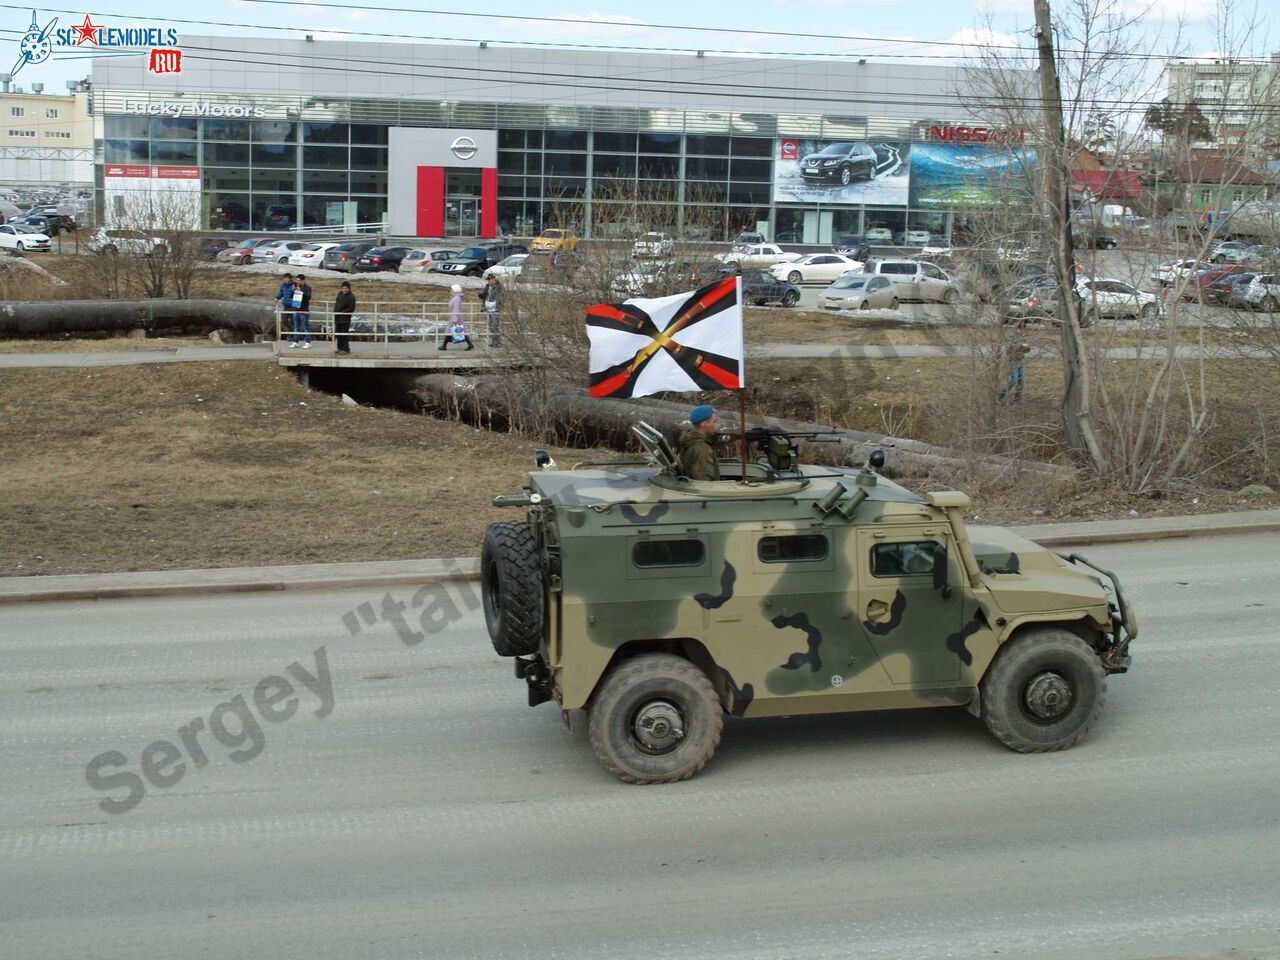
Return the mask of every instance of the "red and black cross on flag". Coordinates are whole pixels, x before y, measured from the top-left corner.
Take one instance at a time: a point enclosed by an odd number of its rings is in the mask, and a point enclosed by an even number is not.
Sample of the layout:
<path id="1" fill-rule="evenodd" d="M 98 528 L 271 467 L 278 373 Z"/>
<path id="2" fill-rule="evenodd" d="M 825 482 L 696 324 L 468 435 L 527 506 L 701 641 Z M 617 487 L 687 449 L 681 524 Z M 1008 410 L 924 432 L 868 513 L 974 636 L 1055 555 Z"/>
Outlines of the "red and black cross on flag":
<path id="1" fill-rule="evenodd" d="M 665 391 L 683 392 L 743 389 L 743 340 L 740 278 L 728 277 L 686 294 L 650 299 L 630 299 L 621 304 L 598 304 L 586 309 L 587 332 L 590 341 L 589 392 L 592 397 L 637 397 Z"/>

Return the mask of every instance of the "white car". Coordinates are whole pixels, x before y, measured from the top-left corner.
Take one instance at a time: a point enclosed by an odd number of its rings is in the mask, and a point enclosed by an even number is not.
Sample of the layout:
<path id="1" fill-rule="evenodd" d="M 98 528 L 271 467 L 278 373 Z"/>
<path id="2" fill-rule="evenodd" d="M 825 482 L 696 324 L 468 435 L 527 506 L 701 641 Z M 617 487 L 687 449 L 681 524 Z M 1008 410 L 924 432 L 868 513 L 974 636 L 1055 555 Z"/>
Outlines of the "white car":
<path id="1" fill-rule="evenodd" d="M 456 258 L 461 251 L 454 249 L 436 249 L 414 248 L 407 253 L 399 268 L 399 273 L 426 272 L 439 272 L 439 265 L 448 260 Z"/>
<path id="2" fill-rule="evenodd" d="M 288 258 L 288 264 L 293 266 L 321 268 L 323 264 L 325 251 L 340 245 L 336 242 L 326 243 L 309 244 L 304 247 L 292 252 Z"/>
<path id="3" fill-rule="evenodd" d="M 637 259 L 666 257 L 673 255 L 675 243 L 673 238 L 665 233 L 649 232 L 636 239 L 632 249 L 632 257 Z"/>
<path id="4" fill-rule="evenodd" d="M 897 310 L 900 304 L 894 284 L 887 276 L 858 273 L 851 273 L 839 278 L 823 292 L 820 303 L 824 309 L 838 310 L 851 309 L 863 310 L 879 308 Z"/>
<path id="5" fill-rule="evenodd" d="M 288 264 L 293 253 L 309 247 L 313 244 L 301 241 L 276 241 L 254 248 L 250 258 L 250 263 L 269 263 Z"/>
<path id="6" fill-rule="evenodd" d="M 143 232 L 135 230 L 109 230 L 100 227 L 90 235 L 88 245 L 93 252 L 111 254 L 122 253 L 141 256 L 162 255 L 168 251 L 168 245 L 162 238 L 150 236 Z"/>
<path id="7" fill-rule="evenodd" d="M 30 251 L 49 252 L 51 243 L 50 239 L 46 234 L 25 231 L 15 226 L 3 224 L 0 228 L 0 249 L 5 249 L 21 252 Z"/>
<path id="8" fill-rule="evenodd" d="M 866 243 L 871 244 L 888 244 L 892 243 L 893 236 L 892 231 L 884 227 L 873 227 L 866 230 L 863 236 Z"/>
<path id="9" fill-rule="evenodd" d="M 1081 323 L 1086 326 L 1103 317 L 1141 317 L 1148 320 L 1160 314 L 1160 299 L 1154 294 L 1143 291 L 1121 280 L 1110 278 L 1082 278 L 1076 282 L 1076 292 L 1081 302 L 1080 309 Z"/>
<path id="10" fill-rule="evenodd" d="M 1152 271 L 1150 279 L 1159 284 L 1167 286 L 1175 283 L 1184 278 L 1188 278 L 1204 268 L 1198 260 L 1192 259 L 1183 259 L 1166 261 L 1160 264 Z"/>
<path id="11" fill-rule="evenodd" d="M 845 273 L 852 271 L 862 271 L 864 263 L 848 256 L 835 253 L 823 253 L 804 256 L 793 262 L 779 263 L 770 268 L 770 272 L 776 279 L 794 284 L 815 282 L 830 283 Z"/>
<path id="12" fill-rule="evenodd" d="M 739 269 L 754 268 L 768 269 L 776 264 L 793 262 L 802 258 L 801 254 L 783 251 L 777 244 L 751 244 L 736 246 L 727 253 L 717 255 L 715 259 L 722 263 L 736 265 Z"/>
<path id="13" fill-rule="evenodd" d="M 929 242 L 930 238 L 930 234 L 928 230 L 916 229 L 910 229 L 901 231 L 894 235 L 894 242 L 900 246 L 923 246 Z"/>
<path id="14" fill-rule="evenodd" d="M 529 255 L 524 253 L 510 255 L 500 262 L 488 268 L 482 273 L 482 277 L 487 278 L 494 275 L 500 279 L 517 277 L 522 271 L 523 265 Z"/>

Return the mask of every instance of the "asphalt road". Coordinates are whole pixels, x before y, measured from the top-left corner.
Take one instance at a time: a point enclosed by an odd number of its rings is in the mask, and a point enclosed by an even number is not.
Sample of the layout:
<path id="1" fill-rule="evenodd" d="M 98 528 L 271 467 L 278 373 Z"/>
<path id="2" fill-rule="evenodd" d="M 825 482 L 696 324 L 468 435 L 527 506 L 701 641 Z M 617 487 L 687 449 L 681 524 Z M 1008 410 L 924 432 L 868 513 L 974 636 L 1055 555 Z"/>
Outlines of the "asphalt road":
<path id="1" fill-rule="evenodd" d="M 507 663 L 493 656 L 473 611 L 407 647 L 388 624 L 362 625 L 354 637 L 342 619 L 383 593 L 338 592 L 32 605 L 0 609 L 0 954 L 26 959 L 79 957 L 558 958 L 1015 958 L 1280 957 L 1279 640 L 1274 629 L 1280 568 L 1273 535 L 1098 547 L 1088 553 L 1121 572 L 1143 620 L 1131 675 L 1111 679 L 1109 702 L 1096 732 L 1072 752 L 1024 757 L 1000 748 L 978 721 L 958 710 L 728 723 L 720 753 L 700 777 L 681 785 L 637 789 L 613 781 L 593 760 L 581 718 L 566 732 L 552 704 L 529 710 Z M 150 773 L 177 783 L 146 791 L 132 810 L 109 815 L 98 804 L 128 791 L 90 789 L 85 764 L 104 751 L 120 750 L 135 776 L 142 748 L 163 738 L 180 757 L 153 749 Z M 298 705 L 289 718 L 263 723 L 254 690 L 271 675 L 288 678 Z M 288 711 L 288 691 L 271 681 L 258 691 L 268 711 Z M 194 749 L 175 732 L 195 718 Z"/>

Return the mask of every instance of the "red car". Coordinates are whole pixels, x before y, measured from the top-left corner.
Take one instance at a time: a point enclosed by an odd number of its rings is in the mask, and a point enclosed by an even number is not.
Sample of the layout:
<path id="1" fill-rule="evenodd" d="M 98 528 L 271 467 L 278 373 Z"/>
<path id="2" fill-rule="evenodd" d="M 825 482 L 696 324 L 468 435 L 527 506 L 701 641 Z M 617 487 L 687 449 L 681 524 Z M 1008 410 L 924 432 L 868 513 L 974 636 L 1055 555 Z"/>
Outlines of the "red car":
<path id="1" fill-rule="evenodd" d="M 1257 267 L 1246 264 L 1219 264 L 1198 274 L 1188 283 L 1183 292 L 1183 298 L 1190 300 L 1203 299 L 1203 292 L 1211 283 L 1228 275 L 1257 269 Z"/>
<path id="2" fill-rule="evenodd" d="M 267 238 L 256 238 L 243 240 L 238 244 L 220 251 L 216 257 L 216 262 L 240 265 L 248 264 L 253 250 L 257 247 L 267 243 L 275 242 L 278 238 L 265 237 Z"/>

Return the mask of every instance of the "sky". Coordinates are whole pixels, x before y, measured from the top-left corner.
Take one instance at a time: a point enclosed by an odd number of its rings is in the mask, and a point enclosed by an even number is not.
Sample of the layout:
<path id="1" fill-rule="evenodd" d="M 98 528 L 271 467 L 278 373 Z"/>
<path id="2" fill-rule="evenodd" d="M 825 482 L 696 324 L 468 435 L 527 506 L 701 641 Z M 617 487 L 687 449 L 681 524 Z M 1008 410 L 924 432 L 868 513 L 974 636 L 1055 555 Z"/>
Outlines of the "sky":
<path id="1" fill-rule="evenodd" d="M 737 0 L 733 3 L 650 0 L 646 3 L 566 0 L 558 4 L 531 4 L 526 0 L 495 0 L 466 4 L 436 0 L 376 0 L 378 9 L 356 2 L 293 3 L 280 0 L 208 0 L 197 5 L 149 0 L 124 0 L 93 5 L 91 22 L 113 27 L 173 27 L 181 35 L 277 36 L 398 42 L 469 42 L 597 45 L 683 51 L 790 54 L 799 56 L 840 55 L 895 62 L 951 63 L 976 54 L 975 41 L 1031 47 L 1032 0 Z M 1107 0 L 1140 18 L 1147 50 L 1161 55 L 1173 50 L 1186 55 L 1211 56 L 1227 47 L 1218 34 L 1218 8 L 1212 0 Z M 43 63 L 23 63 L 13 82 L 29 90 L 32 82 L 43 83 L 48 93 L 65 93 L 67 82 L 88 77 L 92 63 L 79 54 L 85 43 L 72 58 L 59 52 Z M 10 71 L 22 60 L 17 43 L 32 21 L 32 7 L 0 3 L 0 71 Z M 87 8 L 68 2 L 35 10 L 40 26 L 57 17 L 56 30 L 82 24 Z M 1280 48 L 1265 21 L 1248 32 L 1248 53 L 1255 56 Z M 485 18 L 451 15 L 445 11 L 484 12 Z M 562 23 L 520 19 L 529 16 L 561 18 Z M 1245 0 L 1216 0 L 1228 4 Z"/>

